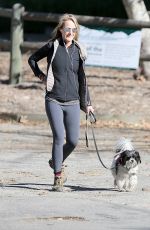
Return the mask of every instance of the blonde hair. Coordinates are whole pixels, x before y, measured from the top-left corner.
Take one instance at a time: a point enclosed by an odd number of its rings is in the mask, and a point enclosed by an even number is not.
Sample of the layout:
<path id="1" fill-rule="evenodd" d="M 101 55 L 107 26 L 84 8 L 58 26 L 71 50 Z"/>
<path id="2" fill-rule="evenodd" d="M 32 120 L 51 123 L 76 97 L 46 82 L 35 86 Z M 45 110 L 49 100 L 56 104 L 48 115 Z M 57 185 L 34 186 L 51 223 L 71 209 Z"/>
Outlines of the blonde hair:
<path id="1" fill-rule="evenodd" d="M 69 20 L 70 20 L 74 23 L 76 28 L 77 28 L 77 31 L 74 38 L 75 38 L 76 42 L 78 40 L 79 34 L 79 28 L 80 30 L 79 24 L 75 16 L 71 14 L 66 14 L 62 15 L 59 19 L 58 25 L 56 26 L 52 34 L 52 40 L 54 40 L 61 37 L 61 34 L 60 29 L 62 29 L 64 25 L 65 22 Z"/>

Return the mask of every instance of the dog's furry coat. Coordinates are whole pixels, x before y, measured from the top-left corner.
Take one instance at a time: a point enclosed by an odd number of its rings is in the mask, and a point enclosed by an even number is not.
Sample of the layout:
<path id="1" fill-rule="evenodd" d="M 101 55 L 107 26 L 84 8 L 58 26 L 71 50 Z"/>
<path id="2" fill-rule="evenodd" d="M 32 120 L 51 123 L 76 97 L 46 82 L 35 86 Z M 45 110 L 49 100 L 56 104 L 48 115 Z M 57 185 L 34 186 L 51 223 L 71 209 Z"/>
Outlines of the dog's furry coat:
<path id="1" fill-rule="evenodd" d="M 114 158 L 112 163 L 112 167 L 111 171 L 114 178 L 114 186 L 117 187 L 118 187 L 119 191 L 132 191 L 136 188 L 137 184 L 137 178 L 138 168 L 138 164 L 141 163 L 141 159 L 139 153 L 140 152 L 135 151 L 135 150 L 130 140 L 123 138 L 122 138 L 117 142 L 116 146 L 116 150 L 115 150 L 117 154 Z"/>

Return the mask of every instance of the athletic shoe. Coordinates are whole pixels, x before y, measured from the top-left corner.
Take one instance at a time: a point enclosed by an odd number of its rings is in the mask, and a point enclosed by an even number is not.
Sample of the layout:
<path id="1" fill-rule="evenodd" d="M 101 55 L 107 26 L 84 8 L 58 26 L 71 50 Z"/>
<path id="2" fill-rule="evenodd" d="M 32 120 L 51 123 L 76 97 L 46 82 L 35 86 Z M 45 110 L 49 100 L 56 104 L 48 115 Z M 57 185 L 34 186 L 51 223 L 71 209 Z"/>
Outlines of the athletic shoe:
<path id="1" fill-rule="evenodd" d="M 52 188 L 53 191 L 62 192 L 63 190 L 63 183 L 62 176 L 55 176 L 54 179 L 54 186 L 53 184 Z"/>
<path id="2" fill-rule="evenodd" d="M 64 183 L 66 183 L 67 179 L 67 177 L 65 173 L 65 166 L 63 163 L 61 171 L 63 182 Z M 53 170 L 54 168 L 54 167 L 52 159 L 50 159 L 48 163 L 49 163 L 49 165 Z"/>

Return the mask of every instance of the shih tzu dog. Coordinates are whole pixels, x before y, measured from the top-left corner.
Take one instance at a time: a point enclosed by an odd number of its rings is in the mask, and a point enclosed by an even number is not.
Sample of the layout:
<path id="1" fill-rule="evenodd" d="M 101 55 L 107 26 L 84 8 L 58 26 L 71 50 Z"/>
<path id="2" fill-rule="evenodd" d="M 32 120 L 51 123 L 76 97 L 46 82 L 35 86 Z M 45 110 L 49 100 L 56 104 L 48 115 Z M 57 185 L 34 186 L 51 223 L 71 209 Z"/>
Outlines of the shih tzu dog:
<path id="1" fill-rule="evenodd" d="M 118 188 L 120 192 L 121 191 L 132 191 L 136 189 L 137 184 L 137 180 L 138 166 L 140 162 L 141 164 L 141 160 L 139 152 L 135 150 L 130 140 L 127 139 L 123 137 L 119 140 L 118 141 L 116 145 L 116 150 L 117 155 L 115 155 L 112 163 L 111 170 L 112 174 L 114 178 L 114 186 Z"/>

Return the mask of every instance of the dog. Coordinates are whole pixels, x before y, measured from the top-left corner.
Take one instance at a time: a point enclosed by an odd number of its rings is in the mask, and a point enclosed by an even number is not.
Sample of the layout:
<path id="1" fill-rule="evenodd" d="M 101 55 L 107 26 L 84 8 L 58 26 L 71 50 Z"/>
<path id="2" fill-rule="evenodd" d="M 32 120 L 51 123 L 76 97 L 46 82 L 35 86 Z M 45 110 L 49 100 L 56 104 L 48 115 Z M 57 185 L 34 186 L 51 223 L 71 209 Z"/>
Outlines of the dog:
<path id="1" fill-rule="evenodd" d="M 115 152 L 118 154 L 114 156 L 111 167 L 111 171 L 114 178 L 114 186 L 118 188 L 120 192 L 121 191 L 132 191 L 136 189 L 138 180 L 137 179 L 138 170 L 138 166 L 141 162 L 141 158 L 139 152 L 135 150 L 130 140 L 123 137 L 123 138 L 117 141 Z"/>

